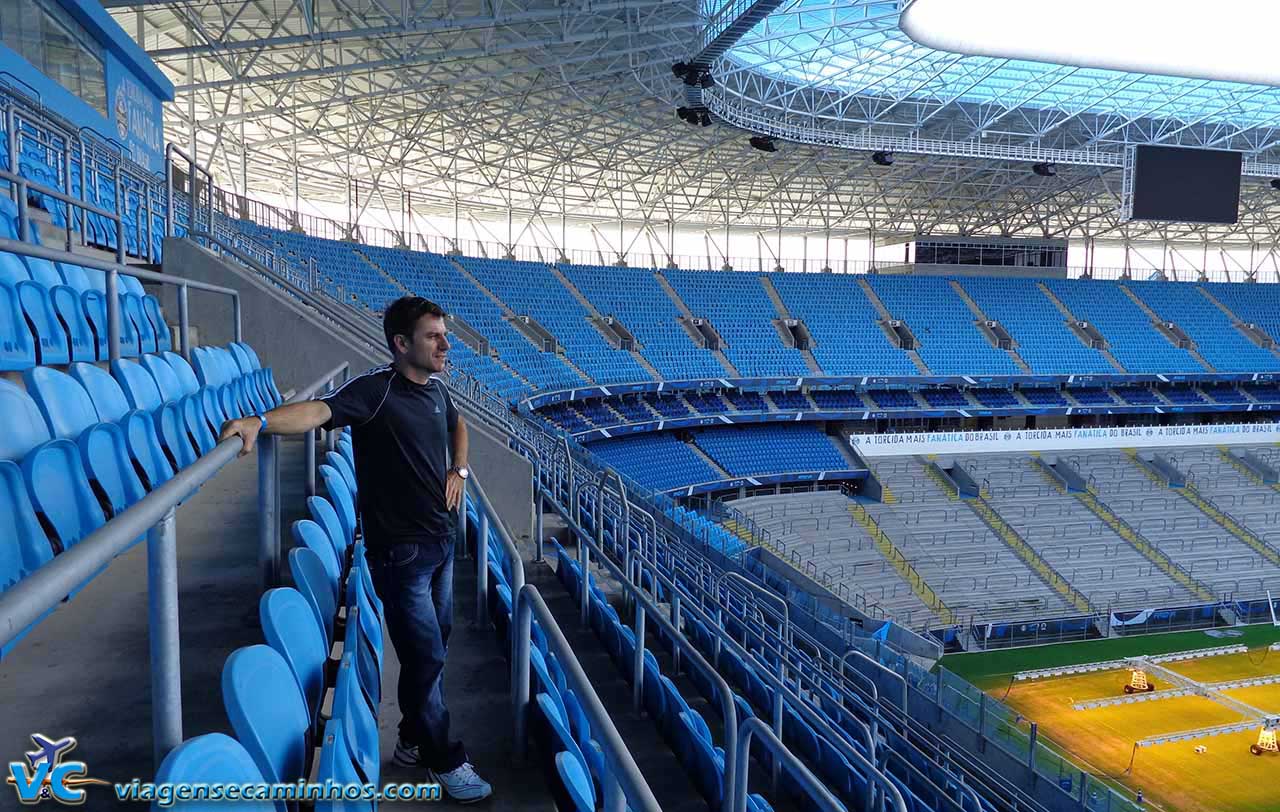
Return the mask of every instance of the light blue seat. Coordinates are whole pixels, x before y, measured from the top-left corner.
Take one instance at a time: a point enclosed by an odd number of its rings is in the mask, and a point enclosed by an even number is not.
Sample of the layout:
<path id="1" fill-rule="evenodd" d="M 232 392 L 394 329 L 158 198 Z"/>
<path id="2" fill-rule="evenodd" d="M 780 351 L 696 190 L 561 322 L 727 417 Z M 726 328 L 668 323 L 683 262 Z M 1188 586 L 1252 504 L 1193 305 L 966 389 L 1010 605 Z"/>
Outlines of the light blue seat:
<path id="1" fill-rule="evenodd" d="M 340 667 L 336 676 L 333 709 L 333 718 L 341 721 L 345 739 L 352 761 L 366 782 L 377 784 L 380 779 L 380 757 L 379 736 L 376 716 L 362 688 L 357 657 L 351 653 L 344 653 Z"/>
<path id="2" fill-rule="evenodd" d="M 352 606 L 359 611 L 354 615 L 359 625 L 357 637 L 351 639 L 355 647 L 362 687 L 372 707 L 378 707 L 381 701 L 381 690 L 384 643 L 382 633 L 382 620 L 373 607 L 358 578 L 353 578 L 348 581 L 346 596 L 348 611 L 348 629 L 350 633 L 353 613 Z"/>
<path id="3" fill-rule="evenodd" d="M 170 329 L 164 319 L 158 300 L 154 296 L 146 295 L 141 300 L 143 315 L 148 321 L 155 338 L 156 352 L 164 352 L 172 350 L 172 338 Z"/>
<path id="4" fill-rule="evenodd" d="M 170 402 L 179 400 L 183 397 L 193 393 L 187 392 L 178 375 L 167 361 L 159 356 L 152 354 L 148 354 L 140 357 L 140 363 L 153 377 L 164 401 Z"/>
<path id="5" fill-rule="evenodd" d="M 121 359 L 111 364 L 111 373 L 123 390 L 132 408 L 155 412 L 166 400 L 155 379 L 147 369 L 136 361 Z"/>
<path id="6" fill-rule="evenodd" d="M 36 361 L 35 348 L 30 332 L 26 326 L 18 294 L 15 287 L 0 280 L 0 371 L 22 370 L 34 365 Z M 0 260 L 11 255 L 0 253 Z"/>
<path id="7" fill-rule="evenodd" d="M 155 333 L 150 322 L 143 312 L 142 298 L 134 294 L 122 294 L 120 298 L 121 306 L 122 342 L 125 332 L 131 333 L 130 345 L 135 346 L 140 354 L 154 353 L 158 351 Z M 130 326 L 129 330 L 124 329 L 126 324 Z"/>
<path id="8" fill-rule="evenodd" d="M 310 718 L 314 721 L 319 713 L 324 693 L 324 673 L 329 647 L 324 637 L 324 631 L 312 607 L 302 593 L 292 587 L 268 589 L 260 601 L 259 612 L 260 620 L 267 643 L 281 655 L 289 665 L 308 706 Z"/>
<path id="9" fill-rule="evenodd" d="M 63 282 L 80 294 L 95 287 L 86 268 L 79 265 L 67 262 L 58 262 L 56 266 L 61 275 Z"/>
<path id="10" fill-rule="evenodd" d="M 353 499 L 358 505 L 358 488 L 354 469 L 344 456 L 334 451 L 326 452 L 325 458 L 325 462 L 336 469 L 342 476 L 346 483 Z"/>
<path id="11" fill-rule="evenodd" d="M 70 362 L 68 336 L 58 317 L 46 287 L 38 282 L 27 281 L 18 283 L 17 291 L 23 314 L 33 329 L 37 363 L 42 364 L 66 364 Z"/>
<path id="12" fill-rule="evenodd" d="M 332 542 L 323 528 L 314 521 L 308 519 L 295 521 L 290 528 L 296 545 L 305 547 L 315 552 L 323 565 L 335 602 L 338 595 L 342 572 L 342 568 L 336 551 Z"/>
<path id="13" fill-rule="evenodd" d="M 157 783 L 182 783 L 197 784 L 224 783 L 241 785 L 263 783 L 265 779 L 252 757 L 242 744 L 229 736 L 218 732 L 196 737 L 182 743 L 167 755 L 160 766 L 155 779 Z M 175 802 L 176 807 L 194 812 L 214 812 L 226 808 L 226 802 L 208 801 Z M 277 808 L 272 801 L 240 801 L 233 805 L 238 812 L 275 812 Z M 163 807 L 157 801 L 152 808 L 156 812 L 172 807 Z"/>
<path id="14" fill-rule="evenodd" d="M 345 563 L 350 541 L 346 536 L 340 519 L 332 504 L 327 498 L 320 496 L 312 496 L 307 498 L 307 506 L 312 519 L 324 529 L 338 554 L 339 561 Z"/>
<path id="15" fill-rule="evenodd" d="M 160 356 L 168 363 L 170 368 L 178 379 L 181 390 L 185 396 L 197 393 L 201 389 L 201 385 L 191 365 L 180 355 L 171 351 L 165 351 Z"/>
<path id="16" fill-rule="evenodd" d="M 131 457 L 143 471 L 143 483 L 149 491 L 173 476 L 173 466 L 160 441 L 153 415 L 147 411 L 132 409 L 119 383 L 105 371 L 89 363 L 76 363 L 69 368 L 70 374 L 88 394 L 100 421 L 116 423 L 123 428 Z"/>
<path id="17" fill-rule="evenodd" d="M 0 594 L 53 559 L 53 550 L 35 514 L 19 466 L 9 460 L 0 460 L 0 538 L 5 540 L 0 545 Z M 29 628 L 0 650 L 0 660 L 27 634 Z"/>
<path id="18" fill-rule="evenodd" d="M 78 292 L 69 286 L 60 285 L 50 289 L 49 296 L 55 313 L 67 335 L 69 345 L 70 361 L 75 362 L 90 362 L 96 360 L 95 338 L 84 311 L 83 302 Z"/>
<path id="19" fill-rule="evenodd" d="M 576 812 L 594 812 L 596 799 L 593 783 L 582 760 L 568 751 L 563 751 L 555 754 L 555 763 L 558 774 L 567 794 L 574 804 Z"/>
<path id="20" fill-rule="evenodd" d="M 105 295 L 101 292 L 94 289 L 81 293 L 81 300 L 85 317 L 94 336 L 94 343 L 96 360 L 105 361 L 109 358 L 107 317 Z M 121 355 L 126 357 L 130 354 L 127 347 L 122 340 Z"/>
<path id="21" fill-rule="evenodd" d="M 290 551 L 288 557 L 290 569 L 295 585 L 307 600 L 324 630 L 326 641 L 332 641 L 334 636 L 334 624 L 337 606 L 328 582 L 328 575 L 320 558 L 314 551 L 304 547 L 298 547 Z"/>
<path id="22" fill-rule="evenodd" d="M 355 540 L 356 519 L 354 498 L 341 474 L 331 466 L 326 464 L 320 466 L 320 474 L 330 501 L 336 510 L 343 527 L 343 532 L 349 540 Z"/>
<path id="23" fill-rule="evenodd" d="M 180 470 L 194 463 L 198 457 L 187 427 L 187 422 L 183 407 L 180 403 L 166 403 L 156 410 L 155 418 L 158 434 L 163 445 L 168 452 L 175 471 Z"/>
<path id="24" fill-rule="evenodd" d="M 54 530 L 60 550 L 69 549 L 106 522 L 106 517 L 93 492 L 83 469 L 79 450 L 73 441 L 61 439 L 48 442 L 36 448 L 23 458 L 21 465 L 35 509 Z"/>
<path id="25" fill-rule="evenodd" d="M 268 782 L 291 783 L 303 777 L 307 764 L 307 741 L 311 720 L 302 691 L 286 660 L 272 647 L 259 644 L 235 650 L 228 658 L 222 671 L 222 695 L 227 714 L 236 735 Z M 276 807 L 282 812 L 286 809 L 281 801 Z"/>
<path id="26" fill-rule="evenodd" d="M 362 783 L 362 778 L 353 763 L 347 738 L 343 731 L 344 721 L 336 718 L 329 720 L 325 727 L 318 768 L 317 778 L 320 783 L 330 781 L 340 785 L 345 785 Z M 316 802 L 315 812 L 371 812 L 373 808 L 371 802 L 363 800 L 352 801 L 346 800 L 324 800 Z"/>
<path id="27" fill-rule="evenodd" d="M 179 404 L 182 410 L 185 426 L 191 441 L 201 456 L 208 453 L 216 446 L 216 439 L 201 398 L 197 395 L 183 397 Z"/>

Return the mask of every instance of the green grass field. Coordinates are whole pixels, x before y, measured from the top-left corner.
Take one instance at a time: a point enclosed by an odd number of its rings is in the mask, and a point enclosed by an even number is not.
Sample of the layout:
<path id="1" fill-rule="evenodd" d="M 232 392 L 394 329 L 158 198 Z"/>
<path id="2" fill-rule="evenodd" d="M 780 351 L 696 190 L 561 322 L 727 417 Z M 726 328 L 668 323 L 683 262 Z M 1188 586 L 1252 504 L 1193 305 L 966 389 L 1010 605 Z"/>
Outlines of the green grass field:
<path id="1" fill-rule="evenodd" d="M 1204 684 L 1280 673 L 1280 652 L 1269 651 L 1266 646 L 1280 639 L 1280 630 L 1267 625 L 1244 628 L 1241 638 L 1216 638 L 1197 632 L 1039 647 L 944 658 L 942 665 L 965 677 L 1025 717 L 1038 723 L 1040 736 L 1088 772 L 1102 776 L 1132 792 L 1142 788 L 1151 807 L 1166 812 L 1277 812 L 1280 808 L 1280 756 L 1252 756 L 1247 749 L 1257 738 L 1256 730 L 1134 749 L 1136 741 L 1157 735 L 1243 721 L 1244 716 L 1204 696 L 1186 696 L 1083 710 L 1072 707 L 1077 702 L 1122 695 L 1130 672 L 1115 670 L 1013 683 L 1012 675 L 1019 671 L 1238 644 L 1251 646 L 1249 653 L 1167 663 L 1163 666 Z M 1235 689 L 1225 694 L 1269 713 L 1280 713 L 1280 684 Z M 1154 677 L 1157 692 L 1172 687 L 1164 680 Z M 1195 753 L 1196 745 L 1205 745 L 1207 753 Z"/>

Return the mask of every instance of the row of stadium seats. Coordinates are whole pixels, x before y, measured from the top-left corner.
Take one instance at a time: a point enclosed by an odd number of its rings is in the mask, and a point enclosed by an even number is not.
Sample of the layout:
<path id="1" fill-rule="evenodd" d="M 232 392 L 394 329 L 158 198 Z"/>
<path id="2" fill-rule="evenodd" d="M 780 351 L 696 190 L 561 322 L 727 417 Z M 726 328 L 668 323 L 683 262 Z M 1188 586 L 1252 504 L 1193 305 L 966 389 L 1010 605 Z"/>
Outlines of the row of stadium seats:
<path id="1" fill-rule="evenodd" d="M 383 607 L 374 590 L 362 539 L 353 536 L 355 499 L 343 472 L 353 463 L 351 442 L 345 436 L 321 470 L 329 498 L 314 496 L 307 499 L 312 518 L 295 522 L 292 529 L 297 545 L 289 552 L 289 565 L 296 587 L 277 587 L 261 595 L 259 614 L 266 643 L 235 650 L 225 661 L 222 676 L 223 701 L 236 738 L 214 733 L 193 737 L 170 752 L 158 770 L 156 782 L 214 782 L 296 784 L 315 775 L 317 782 L 380 784 L 381 760 L 377 714 L 381 700 Z M 372 801 L 317 802 L 317 810 L 372 810 Z M 247 808 L 263 812 L 285 808 L 282 802 L 264 802 Z M 341 651 L 331 659 L 330 651 L 340 641 Z"/>
<path id="2" fill-rule="evenodd" d="M 238 344 L 197 350 L 195 369 L 176 353 L 143 356 L 140 363 L 122 358 L 108 371 L 87 362 L 72 364 L 66 372 L 43 366 L 27 369 L 22 376 L 23 386 L 0 379 L 0 419 L 7 429 L 0 433 L 0 530 L 15 543 L 0 546 L 0 589 L 7 589 L 83 539 L 214 447 L 217 432 L 226 419 L 264 411 L 282 402 L 269 370 L 263 370 L 249 347 Z"/>
<path id="3" fill-rule="evenodd" d="M 1192 354 L 1169 343 L 1129 293 L 1141 298 L 1159 317 L 1181 325 L 1214 370 L 1267 372 L 1280 370 L 1280 356 L 1249 343 L 1210 295 L 1280 339 L 1280 326 L 1267 313 L 1280 303 L 1280 293 L 1268 285 L 1114 282 L 1092 280 L 813 274 L 665 270 L 559 265 L 566 280 L 604 316 L 614 316 L 637 337 L 638 350 L 664 380 L 716 378 L 728 373 L 712 353 L 698 348 L 679 323 L 679 307 L 661 284 L 663 278 L 695 317 L 707 318 L 725 341 L 724 354 L 743 376 L 813 375 L 800 351 L 785 347 L 772 323 L 779 315 L 765 283 L 772 286 L 789 314 L 804 321 L 814 341 L 812 353 L 825 375 L 918 375 L 910 356 L 888 340 L 864 284 L 875 293 L 893 318 L 902 319 L 918 341 L 918 352 L 932 374 L 1024 375 L 1009 354 L 990 345 L 960 291 L 969 296 L 987 317 L 998 320 L 1014 339 L 1016 350 L 1033 375 L 1210 372 Z M 627 351 L 612 348 L 587 320 L 588 312 L 547 264 L 480 258 L 452 258 L 408 250 L 360 246 L 360 258 L 351 244 L 276 231 L 239 220 L 227 223 L 300 260 L 318 259 L 332 295 L 340 284 L 349 302 L 374 312 L 404 291 L 381 278 L 378 268 L 406 288 L 438 301 L 487 337 L 497 358 L 481 358 L 465 350 L 454 360 L 470 374 L 512 399 L 547 390 L 652 379 Z M 544 352 L 512 326 L 503 310 L 531 316 L 556 337 L 567 359 L 591 379 L 586 381 L 557 354 Z M 1123 369 L 1116 369 L 1102 352 L 1083 345 L 1050 297 L 1057 297 L 1074 317 L 1094 324 Z"/>

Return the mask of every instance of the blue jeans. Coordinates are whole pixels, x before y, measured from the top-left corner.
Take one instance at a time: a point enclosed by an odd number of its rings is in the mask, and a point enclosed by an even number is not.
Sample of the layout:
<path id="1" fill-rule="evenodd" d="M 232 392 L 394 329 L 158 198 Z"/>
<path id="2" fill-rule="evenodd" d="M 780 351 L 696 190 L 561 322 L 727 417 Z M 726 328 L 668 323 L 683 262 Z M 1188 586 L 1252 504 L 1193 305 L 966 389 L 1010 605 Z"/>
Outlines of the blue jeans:
<path id="1" fill-rule="evenodd" d="M 453 617 L 453 574 L 454 550 L 452 537 L 446 536 L 439 539 L 425 539 L 415 543 L 399 543 L 369 555 L 375 588 L 384 605 L 384 613 L 391 640 L 401 665 L 398 689 L 398 700 L 402 716 L 398 734 L 404 743 L 418 745 L 422 765 L 439 772 L 448 772 L 468 760 L 462 743 L 449 738 L 450 716 L 445 704 L 443 688 L 443 672 Z"/>

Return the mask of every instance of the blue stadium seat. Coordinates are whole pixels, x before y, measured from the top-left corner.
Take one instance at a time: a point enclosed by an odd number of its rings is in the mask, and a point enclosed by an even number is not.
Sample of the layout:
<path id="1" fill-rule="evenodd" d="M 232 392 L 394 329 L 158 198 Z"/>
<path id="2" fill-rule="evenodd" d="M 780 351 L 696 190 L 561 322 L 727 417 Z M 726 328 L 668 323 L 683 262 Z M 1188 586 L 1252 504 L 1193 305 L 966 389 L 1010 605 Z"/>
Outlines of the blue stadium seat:
<path id="1" fill-rule="evenodd" d="M 262 783 L 266 780 L 252 757 L 242 744 L 229 736 L 219 733 L 210 733 L 185 741 L 166 755 L 155 777 L 156 783 L 174 784 L 181 783 L 196 784 L 225 783 L 241 785 Z M 179 808 L 193 812 L 215 812 L 226 807 L 225 803 L 214 801 L 187 801 L 174 804 Z M 238 812 L 276 812 L 277 806 L 272 801 L 240 801 L 234 805 Z"/>
<path id="2" fill-rule="evenodd" d="M 0 537 L 5 540 L 0 546 L 0 594 L 52 559 L 54 551 L 36 516 L 19 465 L 7 460 L 0 460 Z M 29 629 L 24 631 L 0 651 L 0 660 L 23 638 Z"/>
<path id="3" fill-rule="evenodd" d="M 108 360 L 109 356 L 107 315 L 105 295 L 97 290 L 90 290 L 81 294 L 82 307 L 91 331 L 94 336 L 94 341 L 96 360 L 103 361 Z M 121 347 L 121 355 L 126 358 L 129 354 L 129 348 L 122 338 Z"/>
<path id="4" fill-rule="evenodd" d="M 307 497 L 307 506 L 312 519 L 324 529 L 338 553 L 339 561 L 345 561 L 350 540 L 346 537 L 338 514 L 327 498 L 319 496 Z"/>
<path id="5" fill-rule="evenodd" d="M 323 562 L 315 552 L 306 548 L 295 548 L 289 551 L 288 559 L 291 574 L 296 587 L 308 601 L 316 615 L 318 621 L 324 629 L 326 642 L 334 639 L 334 624 L 337 607 Z"/>
<path id="6" fill-rule="evenodd" d="M 235 650 L 228 658 L 222 671 L 222 694 L 227 715 L 237 736 L 268 782 L 293 783 L 303 776 L 307 761 L 308 732 L 311 726 L 311 718 L 301 689 L 286 660 L 272 647 L 259 644 Z M 276 807 L 283 812 L 285 805 L 281 801 Z"/>
<path id="7" fill-rule="evenodd" d="M 112 375 L 119 384 L 127 397 L 131 407 L 153 413 L 161 407 L 166 401 L 154 377 L 139 363 L 125 358 L 111 364 Z"/>
<path id="8" fill-rule="evenodd" d="M 40 283 L 28 281 L 17 284 L 18 297 L 24 315 L 33 329 L 37 363 L 47 365 L 62 365 L 70 362 L 69 344 L 66 329 L 62 326 L 49 295 L 48 289 Z"/>
<path id="9" fill-rule="evenodd" d="M 356 519 L 354 498 L 341 474 L 332 466 L 325 464 L 320 466 L 320 474 L 330 501 L 337 512 L 341 523 L 344 535 L 349 542 L 354 541 L 356 534 Z"/>
<path id="10" fill-rule="evenodd" d="M 201 390 L 201 385 L 191 365 L 180 355 L 171 351 L 165 351 L 161 355 L 178 379 L 179 385 L 183 394 L 188 395 L 194 394 Z"/>
<path id="11" fill-rule="evenodd" d="M 21 304 L 16 288 L 10 284 L 0 281 L 0 371 L 22 370 L 35 365 L 36 361 L 35 346 L 30 333 L 26 326 Z M 0 252 L 0 260 L 9 255 Z"/>
<path id="12" fill-rule="evenodd" d="M 340 785 L 359 784 L 363 781 L 352 760 L 350 747 L 343 729 L 345 721 L 335 718 L 329 720 L 325 727 L 318 768 L 317 779 L 322 783 L 330 781 Z M 372 812 L 373 808 L 371 802 L 362 800 L 352 801 L 343 800 L 335 801 L 324 800 L 317 802 L 315 806 L 316 812 Z"/>
<path id="13" fill-rule="evenodd" d="M 325 453 L 325 462 L 341 474 L 348 487 L 353 499 L 358 505 L 358 490 L 354 468 L 346 457 L 334 451 Z"/>
<path id="14" fill-rule="evenodd" d="M 325 640 L 322 626 L 311 606 L 301 592 L 293 588 L 283 587 L 269 590 L 263 594 L 259 608 L 260 620 L 267 643 L 281 655 L 288 664 L 307 702 L 310 718 L 315 721 L 319 712 L 324 692 L 324 673 L 329 647 Z"/>
<path id="15" fill-rule="evenodd" d="M 297 520 L 292 525 L 291 530 L 296 545 L 308 548 L 317 554 L 324 566 L 333 591 L 334 599 L 337 599 L 342 572 L 342 567 L 333 543 L 323 528 L 313 520 Z"/>
<path id="16" fill-rule="evenodd" d="M 96 340 L 86 316 L 80 294 L 72 288 L 65 285 L 61 285 L 50 289 L 50 298 L 53 309 L 68 337 L 70 346 L 70 360 L 74 362 L 91 362 L 97 359 Z"/>
<path id="17" fill-rule="evenodd" d="M 595 812 L 595 795 L 593 783 L 582 760 L 567 750 L 555 754 L 555 765 L 559 776 L 574 804 L 574 812 Z"/>
<path id="18" fill-rule="evenodd" d="M 46 442 L 26 455 L 21 464 L 36 511 L 54 531 L 59 550 L 69 549 L 106 522 L 106 517 L 89 483 L 82 465 L 80 452 L 74 442 L 63 439 Z"/>
<path id="19" fill-rule="evenodd" d="M 89 363 L 77 363 L 70 366 L 70 374 L 87 392 L 101 421 L 116 423 L 123 426 L 130 454 L 141 470 L 141 475 L 148 490 L 154 489 L 173 476 L 174 471 L 172 463 L 162 447 L 153 415 L 147 411 L 132 409 L 117 381 L 105 371 Z"/>
<path id="20" fill-rule="evenodd" d="M 380 779 L 380 758 L 379 737 L 376 715 L 362 688 L 357 655 L 345 650 L 335 681 L 333 716 L 334 720 L 341 720 L 346 744 L 353 763 L 365 782 L 377 784 Z"/>

